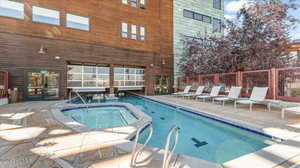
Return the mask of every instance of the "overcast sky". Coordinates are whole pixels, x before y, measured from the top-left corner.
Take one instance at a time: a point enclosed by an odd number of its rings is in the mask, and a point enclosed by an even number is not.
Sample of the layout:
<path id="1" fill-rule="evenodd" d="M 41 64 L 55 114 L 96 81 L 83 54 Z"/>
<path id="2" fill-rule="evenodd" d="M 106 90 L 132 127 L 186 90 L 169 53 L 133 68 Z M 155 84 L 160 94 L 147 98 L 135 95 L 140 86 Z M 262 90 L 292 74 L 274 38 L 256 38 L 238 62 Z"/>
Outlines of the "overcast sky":
<path id="1" fill-rule="evenodd" d="M 233 19 L 235 17 L 236 13 L 243 5 L 248 0 L 225 0 L 225 17 L 228 19 Z M 291 35 L 293 39 L 300 39 L 300 23 L 298 23 L 298 25 L 296 29 L 291 32 Z M 296 10 L 291 10 L 289 11 L 291 15 L 292 15 L 296 18 L 300 19 L 300 8 Z M 296 1 L 300 6 L 300 0 L 296 0 Z M 289 1 L 287 0 L 282 0 L 285 1 Z"/>

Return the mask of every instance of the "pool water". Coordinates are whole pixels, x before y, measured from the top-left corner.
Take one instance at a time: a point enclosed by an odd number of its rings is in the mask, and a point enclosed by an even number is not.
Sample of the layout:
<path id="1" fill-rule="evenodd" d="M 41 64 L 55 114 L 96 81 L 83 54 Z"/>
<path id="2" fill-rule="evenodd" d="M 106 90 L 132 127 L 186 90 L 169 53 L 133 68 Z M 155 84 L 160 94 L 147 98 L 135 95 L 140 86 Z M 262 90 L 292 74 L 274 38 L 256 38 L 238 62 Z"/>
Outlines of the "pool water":
<path id="1" fill-rule="evenodd" d="M 177 125 L 180 129 L 180 135 L 178 144 L 176 150 L 177 153 L 187 155 L 198 158 L 217 163 L 223 163 L 246 154 L 254 152 L 268 146 L 272 142 L 270 137 L 264 136 L 236 127 L 198 115 L 193 114 L 183 110 L 164 104 L 141 97 L 133 96 L 128 96 L 117 100 L 120 102 L 124 102 L 132 104 L 143 112 L 152 117 L 154 132 L 151 140 L 148 146 L 164 148 L 167 134 L 172 125 Z M 96 121 L 85 121 L 89 125 L 93 125 Z"/>
<path id="2" fill-rule="evenodd" d="M 112 106 L 108 106 L 104 107 L 90 107 L 89 109 L 85 108 L 77 108 L 63 111 L 64 115 L 65 115 L 82 124 L 88 127 L 93 129 L 108 128 L 124 126 L 131 124 L 137 121 L 137 119 L 128 109 L 124 107 Z"/>

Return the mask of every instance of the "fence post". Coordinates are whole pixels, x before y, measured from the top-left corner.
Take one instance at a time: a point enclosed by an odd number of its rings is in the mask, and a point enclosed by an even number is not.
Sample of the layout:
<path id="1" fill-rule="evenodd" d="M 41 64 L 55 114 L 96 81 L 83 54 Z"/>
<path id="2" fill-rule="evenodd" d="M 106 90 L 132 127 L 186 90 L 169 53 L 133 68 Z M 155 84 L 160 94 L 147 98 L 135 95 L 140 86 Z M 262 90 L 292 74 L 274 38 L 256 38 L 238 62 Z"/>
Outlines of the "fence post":
<path id="1" fill-rule="evenodd" d="M 214 83 L 215 85 L 219 85 L 220 78 L 219 80 L 220 77 L 220 74 L 214 74 Z"/>
<path id="2" fill-rule="evenodd" d="M 277 75 L 275 67 L 274 69 L 273 67 L 270 71 L 270 86 L 269 86 L 271 90 L 271 97 L 272 99 L 276 99 L 277 97 L 276 90 L 278 89 L 276 89 L 278 85 L 276 87 L 276 75 Z"/>
<path id="3" fill-rule="evenodd" d="M 236 79 L 237 77 L 236 82 L 237 87 L 238 86 L 242 86 L 242 72 L 238 71 L 237 73 L 236 71 Z"/>
<path id="4" fill-rule="evenodd" d="M 198 75 L 198 83 L 199 85 L 202 84 L 202 80 L 201 75 Z"/>
<path id="5" fill-rule="evenodd" d="M 5 90 L 8 90 L 8 72 L 5 72 L 4 79 L 4 84 Z"/>

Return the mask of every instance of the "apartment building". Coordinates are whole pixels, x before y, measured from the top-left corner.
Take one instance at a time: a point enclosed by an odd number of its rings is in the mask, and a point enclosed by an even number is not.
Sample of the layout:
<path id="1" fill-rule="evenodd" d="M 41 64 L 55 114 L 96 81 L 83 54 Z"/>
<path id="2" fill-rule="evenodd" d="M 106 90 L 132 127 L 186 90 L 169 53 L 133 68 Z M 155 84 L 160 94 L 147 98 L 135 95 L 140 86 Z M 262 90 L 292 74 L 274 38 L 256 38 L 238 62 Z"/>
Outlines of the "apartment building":
<path id="1" fill-rule="evenodd" d="M 174 36 L 173 44 L 174 46 L 174 76 L 175 88 L 176 86 L 176 79 L 182 75 L 179 69 L 178 64 L 182 55 L 184 47 L 183 40 L 195 40 L 201 42 L 201 39 L 205 36 L 221 36 L 224 32 L 221 25 L 224 23 L 224 0 L 173 0 L 173 18 L 174 30 L 173 28 Z"/>
<path id="2" fill-rule="evenodd" d="M 173 65 L 173 0 L 90 0 L 86 1 L 78 0 L 0 0 L 0 70 L 9 71 L 9 87 L 18 89 L 24 93 L 25 100 L 38 100 L 61 99 L 66 98 L 71 89 L 93 89 L 110 93 L 122 90 L 138 91 L 147 94 L 154 94 L 159 79 L 164 76 L 172 87 Z"/>

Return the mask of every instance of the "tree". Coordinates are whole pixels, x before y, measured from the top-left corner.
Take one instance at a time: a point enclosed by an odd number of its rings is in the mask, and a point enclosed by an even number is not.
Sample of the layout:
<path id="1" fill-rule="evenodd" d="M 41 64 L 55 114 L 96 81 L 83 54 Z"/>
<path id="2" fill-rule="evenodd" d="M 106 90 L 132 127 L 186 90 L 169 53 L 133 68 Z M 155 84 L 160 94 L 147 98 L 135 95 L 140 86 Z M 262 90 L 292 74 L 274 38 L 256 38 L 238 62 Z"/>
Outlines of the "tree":
<path id="1" fill-rule="evenodd" d="M 255 1 L 248 2 L 239 12 L 235 21 L 226 21 L 226 25 L 223 26 L 227 29 L 225 35 L 220 37 L 206 36 L 201 43 L 196 43 L 195 41 L 185 40 L 185 48 L 179 64 L 180 69 L 186 74 L 193 74 L 216 73 L 250 70 L 255 70 L 275 68 L 286 66 L 288 66 L 291 58 L 287 50 L 291 45 L 291 40 L 289 36 L 289 31 L 295 28 L 297 20 L 288 14 L 288 9 L 295 9 L 298 7 L 292 0 L 288 3 L 285 3 L 280 0 L 253 0 Z"/>

